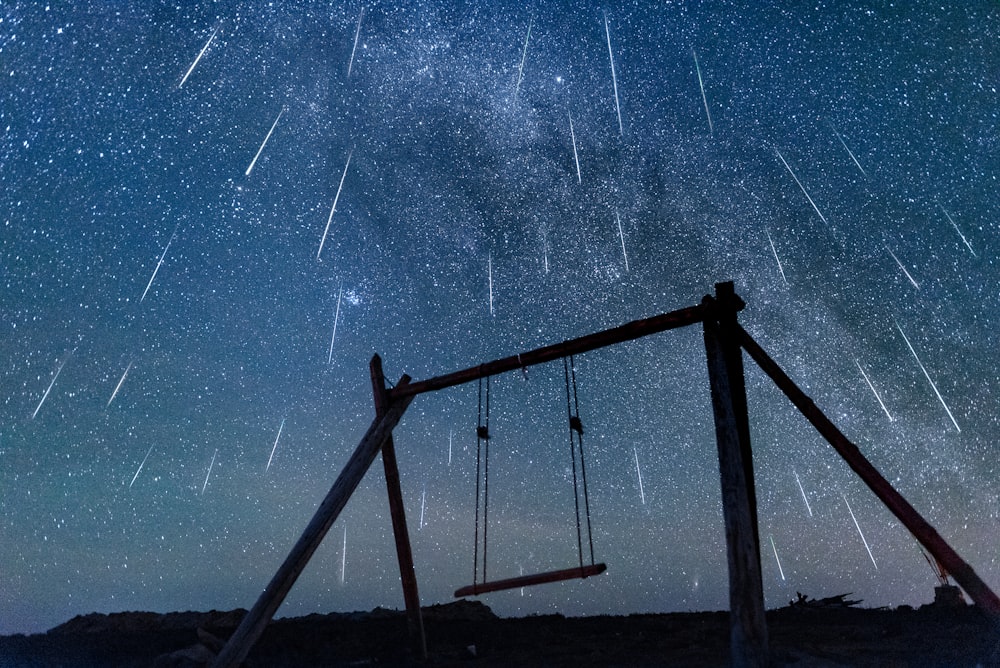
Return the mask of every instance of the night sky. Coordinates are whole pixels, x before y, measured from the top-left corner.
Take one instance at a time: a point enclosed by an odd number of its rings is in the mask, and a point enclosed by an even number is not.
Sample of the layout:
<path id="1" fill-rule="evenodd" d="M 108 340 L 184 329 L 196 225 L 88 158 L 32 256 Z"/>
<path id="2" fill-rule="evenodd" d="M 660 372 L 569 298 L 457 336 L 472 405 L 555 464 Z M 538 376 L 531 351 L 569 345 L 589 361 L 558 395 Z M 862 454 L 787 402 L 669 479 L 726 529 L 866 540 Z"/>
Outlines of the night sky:
<path id="1" fill-rule="evenodd" d="M 0 633 L 39 632 L 87 611 L 250 608 L 301 532 L 374 416 L 367 360 L 379 352 L 389 380 L 425 378 L 700 302 L 716 282 L 732 280 L 748 305 L 740 322 L 995 590 L 1000 588 L 1000 464 L 997 458 L 1000 205 L 1000 12 L 995 3 L 824 2 L 761 8 L 758 3 L 422 2 L 129 3 L 92 1 L 75 3 L 5 2 L 0 16 Z M 717 457 L 700 326 L 581 355 L 575 359 L 596 555 L 609 569 L 600 577 L 484 596 L 498 614 L 588 614 L 725 609 L 728 596 Z M 915 541 L 749 360 L 747 368 L 766 604 L 781 607 L 799 590 L 815 598 L 849 592 L 871 606 L 927 603 L 937 580 Z M 573 565 L 577 558 L 563 366 L 556 363 L 492 379 L 489 574 L 492 579 Z M 477 388 L 472 384 L 417 398 L 394 433 L 422 603 L 444 603 L 473 578 Z M 377 461 L 277 615 L 403 606 L 381 466 Z"/>

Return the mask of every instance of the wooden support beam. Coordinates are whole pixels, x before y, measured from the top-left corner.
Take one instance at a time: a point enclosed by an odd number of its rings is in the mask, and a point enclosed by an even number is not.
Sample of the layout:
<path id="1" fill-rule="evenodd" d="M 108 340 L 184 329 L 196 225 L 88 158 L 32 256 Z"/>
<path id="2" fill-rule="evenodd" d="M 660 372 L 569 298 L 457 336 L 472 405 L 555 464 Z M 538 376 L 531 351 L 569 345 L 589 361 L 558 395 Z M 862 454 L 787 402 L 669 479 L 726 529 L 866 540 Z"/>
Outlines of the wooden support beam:
<path id="1" fill-rule="evenodd" d="M 462 587 L 455 591 L 454 596 L 458 598 L 468 596 L 473 596 L 486 593 L 572 579 L 582 579 L 602 573 L 607 569 L 606 564 L 600 563 L 552 571 L 475 584 Z"/>
<path id="2" fill-rule="evenodd" d="M 391 402 L 384 414 L 374 420 L 300 537 L 253 607 L 244 618 L 223 649 L 211 664 L 212 668 L 235 668 L 241 664 L 266 627 L 366 473 L 412 400 L 411 395 Z M 396 386 L 404 386 L 411 380 L 405 374 Z"/>
<path id="3" fill-rule="evenodd" d="M 737 324 L 740 345 L 791 401 L 806 418 L 832 446 L 872 491 L 969 595 L 975 604 L 1000 627 L 1000 599 L 992 590 L 937 532 L 861 453 L 857 446 L 846 437 L 747 332 Z"/>
<path id="4" fill-rule="evenodd" d="M 419 595 L 401 490 L 400 479 L 393 439 L 390 434 L 382 447 L 382 456 L 389 503 L 408 624 L 408 632 L 413 653 L 421 662 L 427 659 L 427 651 Z M 383 417 L 389 405 L 381 359 L 376 353 L 370 361 L 370 372 L 375 408 L 377 417 Z"/>
<path id="5" fill-rule="evenodd" d="M 763 668 L 769 665 L 768 635 L 764 607 L 752 459 L 742 354 L 736 334 L 736 314 L 744 305 L 730 283 L 716 284 L 716 298 L 707 295 L 702 303 L 706 311 L 703 322 L 704 336 L 718 450 L 727 551 L 730 594 L 730 619 L 731 663 L 736 667 Z"/>
<path id="6" fill-rule="evenodd" d="M 481 378 L 527 367 L 639 338 L 664 331 L 698 323 L 702 320 L 704 308 L 700 305 L 682 309 L 640 320 L 633 321 L 617 327 L 493 361 L 470 368 L 393 388 L 388 391 L 390 399 L 394 399 L 442 389 L 477 380 Z"/>

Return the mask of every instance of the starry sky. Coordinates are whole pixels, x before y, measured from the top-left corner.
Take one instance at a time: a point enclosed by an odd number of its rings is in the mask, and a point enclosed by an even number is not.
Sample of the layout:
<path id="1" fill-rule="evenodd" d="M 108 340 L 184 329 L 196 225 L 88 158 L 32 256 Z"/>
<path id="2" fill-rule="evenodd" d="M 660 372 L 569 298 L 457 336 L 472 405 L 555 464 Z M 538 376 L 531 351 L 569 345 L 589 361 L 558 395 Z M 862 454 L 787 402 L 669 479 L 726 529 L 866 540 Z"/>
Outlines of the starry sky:
<path id="1" fill-rule="evenodd" d="M 5 2 L 0 18 L 0 633 L 41 632 L 81 612 L 250 608 L 299 535 L 374 416 L 367 360 L 379 352 L 388 378 L 425 378 L 696 303 L 720 281 L 733 280 L 746 303 L 742 324 L 995 590 L 1000 587 L 998 292 L 1000 9 L 993 3 L 816 2 L 762 8 L 756 2 L 253 2 Z M 725 609 L 728 598 L 717 459 L 701 330 L 693 327 L 585 354 L 575 359 L 596 556 L 609 570 L 597 578 L 488 595 L 485 602 L 503 616 L 560 611 L 568 615 Z M 747 364 L 766 604 L 781 607 L 798 591 L 817 597 L 850 592 L 870 605 L 925 604 L 937 582 L 915 541 L 757 369 Z M 562 363 L 491 380 L 490 578 L 572 566 L 577 556 Z M 444 603 L 473 578 L 477 388 L 472 384 L 417 398 L 394 433 L 422 603 Z M 381 466 L 375 464 L 277 615 L 403 606 Z"/>

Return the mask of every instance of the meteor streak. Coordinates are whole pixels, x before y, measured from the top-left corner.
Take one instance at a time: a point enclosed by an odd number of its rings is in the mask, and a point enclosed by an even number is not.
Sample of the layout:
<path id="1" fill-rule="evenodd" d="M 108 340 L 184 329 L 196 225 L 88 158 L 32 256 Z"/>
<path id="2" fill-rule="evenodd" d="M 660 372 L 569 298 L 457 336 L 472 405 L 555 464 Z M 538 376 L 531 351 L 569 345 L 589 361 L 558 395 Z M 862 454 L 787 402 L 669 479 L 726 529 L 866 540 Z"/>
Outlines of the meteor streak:
<path id="1" fill-rule="evenodd" d="M 953 415 L 926 369 L 917 355 L 913 347 L 898 323 L 894 320 L 897 328 L 907 345 L 911 353 L 914 357 L 938 399 L 950 418 L 957 431 L 960 433 L 961 430 Z"/>
<path id="2" fill-rule="evenodd" d="M 714 133 L 714 129 L 712 119 L 710 114 L 699 64 L 695 51 L 692 48 L 692 54 L 694 58 L 694 62 L 696 67 L 697 76 L 707 118 L 710 129 L 710 133 Z"/>
<path id="3" fill-rule="evenodd" d="M 805 492 L 798 475 L 796 471 L 793 470 L 793 474 L 795 478 L 808 511 L 811 518 L 814 515 L 812 510 Z"/>
<path id="4" fill-rule="evenodd" d="M 912 285 L 917 289 L 920 288 L 919 284 L 915 281 L 911 274 L 908 272 L 906 268 L 899 259 L 889 247 L 885 245 L 885 249 L 895 261 L 898 266 Z"/>
<path id="5" fill-rule="evenodd" d="M 130 361 L 126 369 L 122 375 L 111 396 L 106 405 L 106 408 L 111 405 L 124 382 L 127 375 L 134 361 Z"/>
<path id="6" fill-rule="evenodd" d="M 211 44 L 219 29 L 218 26 L 213 32 L 185 74 L 177 88 L 182 87 L 196 66 Z"/>
<path id="7" fill-rule="evenodd" d="M 285 109 L 283 106 L 264 139 L 261 145 L 245 172 L 245 176 L 249 176 L 264 148 L 269 140 Z"/>
<path id="8" fill-rule="evenodd" d="M 328 357 L 328 364 L 332 363 L 332 357 L 333 349 L 337 328 L 342 295 L 342 282 L 338 296 L 337 304 L 335 312 L 335 318 Z"/>
<path id="9" fill-rule="evenodd" d="M 842 497 L 846 504 L 852 519 L 862 540 L 872 562 L 877 571 L 878 568 L 872 553 L 858 522 L 845 495 L 842 492 Z"/>
<path id="10" fill-rule="evenodd" d="M 765 233 L 767 237 L 779 270 L 779 272 L 784 282 L 787 287 L 789 285 L 780 260 L 777 254 L 775 246 L 769 232 L 765 229 Z"/>
<path id="11" fill-rule="evenodd" d="M 175 225 L 175 229 L 168 241 L 157 263 L 146 287 L 140 298 L 139 303 L 142 303 L 152 284 L 162 264 L 171 244 L 177 233 L 177 228 Z"/>
<path id="12" fill-rule="evenodd" d="M 626 272 L 630 271 L 629 270 L 629 266 L 628 259 L 622 227 L 618 211 L 616 209 L 615 214 L 618 229 L 620 237 L 625 266 Z"/>
<path id="13" fill-rule="evenodd" d="M 341 193 L 348 168 L 353 152 L 353 147 L 348 154 L 339 184 L 322 237 L 317 254 L 317 260 L 319 260 L 331 224 L 333 219 L 339 197 Z"/>
<path id="14" fill-rule="evenodd" d="M 868 376 L 857 360 L 855 360 L 858 368 L 879 404 L 887 416 L 890 422 L 895 420 L 892 415 L 891 415 L 882 399 L 873 385 Z"/>
<path id="15" fill-rule="evenodd" d="M 947 211 L 939 203 L 939 208 L 940 208 L 959 236 L 973 257 L 977 257 L 970 244 L 955 222 Z"/>
<path id="16" fill-rule="evenodd" d="M 533 22 L 533 17 L 529 20 L 529 24 L 523 47 L 521 61 L 518 70 L 518 76 L 513 97 L 513 100 L 516 102 L 519 89 L 522 79 L 523 69 L 526 57 L 526 52 Z"/>
<path id="17" fill-rule="evenodd" d="M 613 53 L 611 45 L 608 21 L 606 13 L 604 15 L 607 41 L 612 75 L 614 95 L 617 116 L 620 134 L 620 136 L 623 136 L 623 128 L 619 100 L 615 67 Z"/>
<path id="18" fill-rule="evenodd" d="M 201 493 L 203 494 L 206 488 L 207 488 L 207 484 L 215 462 L 218 450 L 216 449 L 214 453 L 202 488 Z"/>
<path id="19" fill-rule="evenodd" d="M 489 299 L 489 307 L 491 316 L 494 316 L 493 293 L 492 261 L 490 252 L 488 259 L 488 277 Z"/>
<path id="20" fill-rule="evenodd" d="M 340 580 L 342 586 L 345 582 L 346 560 L 347 532 L 346 523 L 344 526 L 343 538 L 342 551 L 342 558 Z"/>
<path id="21" fill-rule="evenodd" d="M 63 368 L 73 353 L 71 351 L 59 366 L 56 371 L 49 385 L 32 415 L 32 420 L 34 420 L 50 392 Z"/>
<path id="22" fill-rule="evenodd" d="M 776 550 L 775 544 L 773 540 L 773 536 L 769 536 L 770 542 L 772 547 L 782 580 L 784 581 L 786 580 L 781 563 Z"/>
<path id="23" fill-rule="evenodd" d="M 797 177 L 778 149 L 774 147 L 775 152 L 779 158 L 791 175 L 807 199 L 822 221 L 829 227 L 829 223 L 826 219 L 802 184 Z"/>
<path id="24" fill-rule="evenodd" d="M 151 453 L 153 446 L 151 445 L 142 461 L 139 466 L 129 485 L 129 489 L 131 489 L 138 476 Z"/>
<path id="25" fill-rule="evenodd" d="M 642 504 L 645 505 L 645 499 L 642 478 L 636 448 L 633 448 L 635 462 L 639 486 L 640 495 Z"/>
<path id="26" fill-rule="evenodd" d="M 286 418 L 283 418 L 279 427 L 279 430 L 275 439 L 270 456 L 265 469 L 266 474 L 270 466 L 280 438 Z"/>
<path id="27" fill-rule="evenodd" d="M 834 126 L 830 122 L 830 127 L 854 163 L 864 176 L 867 178 L 867 174 L 853 153 L 847 145 L 843 138 Z"/>
<path id="28" fill-rule="evenodd" d="M 582 179 L 579 162 L 576 142 L 575 139 L 575 135 L 571 113 L 569 115 L 569 122 L 573 152 L 578 179 L 578 183 L 582 183 Z"/>
<path id="29" fill-rule="evenodd" d="M 359 41 L 360 31 L 364 10 L 364 6 L 362 6 L 359 14 L 353 46 L 349 61 L 347 73 L 347 78 L 350 77 L 357 47 Z"/>
<path id="30" fill-rule="evenodd" d="M 426 485 L 424 485 L 422 490 L 421 503 L 420 518 L 419 523 L 418 530 L 422 530 L 424 523 L 425 506 L 426 498 Z"/>

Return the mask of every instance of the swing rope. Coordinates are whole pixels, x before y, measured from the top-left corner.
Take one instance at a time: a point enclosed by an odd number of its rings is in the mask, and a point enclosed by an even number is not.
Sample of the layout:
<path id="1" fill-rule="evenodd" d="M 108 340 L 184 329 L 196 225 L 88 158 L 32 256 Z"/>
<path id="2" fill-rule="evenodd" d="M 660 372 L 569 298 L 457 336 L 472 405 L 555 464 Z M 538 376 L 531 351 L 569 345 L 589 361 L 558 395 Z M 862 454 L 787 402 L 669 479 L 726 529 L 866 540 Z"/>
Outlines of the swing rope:
<path id="1" fill-rule="evenodd" d="M 487 375 L 486 382 L 485 405 L 485 421 L 484 423 L 483 380 L 480 376 L 478 391 L 477 446 L 476 491 L 474 565 L 474 586 L 478 584 L 479 561 L 478 552 L 479 547 L 480 505 L 480 480 L 483 480 L 483 559 L 483 582 L 486 582 L 487 537 L 488 519 L 489 465 L 489 440 L 490 392 L 491 378 Z M 485 450 L 485 457 L 481 456 Z"/>
<path id="2" fill-rule="evenodd" d="M 582 540 L 582 531 L 580 514 L 579 483 L 582 481 L 584 505 L 591 566 L 594 564 L 594 556 L 588 493 L 583 443 L 582 439 L 583 431 L 582 422 L 579 415 L 579 405 L 574 361 L 572 355 L 568 359 L 564 358 L 564 373 L 566 389 L 567 409 L 572 463 L 577 539 L 580 568 L 584 567 Z M 577 476 L 577 452 L 579 452 L 580 468 L 580 481 Z"/>

